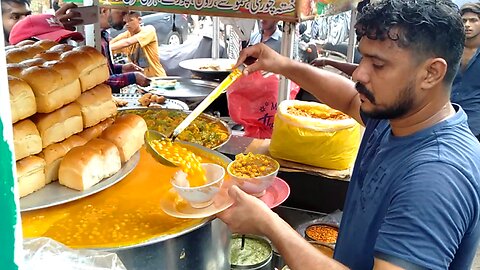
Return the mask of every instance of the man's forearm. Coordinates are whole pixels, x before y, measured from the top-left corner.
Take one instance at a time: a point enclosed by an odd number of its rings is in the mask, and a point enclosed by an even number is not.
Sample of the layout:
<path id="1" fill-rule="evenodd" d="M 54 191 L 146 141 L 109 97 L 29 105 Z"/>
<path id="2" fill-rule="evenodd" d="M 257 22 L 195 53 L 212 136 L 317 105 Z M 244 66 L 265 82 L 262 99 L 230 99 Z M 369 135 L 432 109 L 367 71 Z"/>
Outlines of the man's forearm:
<path id="1" fill-rule="evenodd" d="M 343 270 L 348 268 L 333 259 L 327 257 L 306 241 L 282 219 L 277 216 L 271 221 L 271 225 L 266 230 L 266 235 L 273 243 L 282 256 L 284 258 L 290 269 L 295 270 L 299 269 L 303 270 L 318 269 L 330 269 L 335 270 L 339 269 Z"/>
<path id="2" fill-rule="evenodd" d="M 111 42 L 110 47 L 112 51 L 115 51 L 120 50 L 129 46 L 132 44 L 128 39 L 122 39 L 117 41 Z"/>

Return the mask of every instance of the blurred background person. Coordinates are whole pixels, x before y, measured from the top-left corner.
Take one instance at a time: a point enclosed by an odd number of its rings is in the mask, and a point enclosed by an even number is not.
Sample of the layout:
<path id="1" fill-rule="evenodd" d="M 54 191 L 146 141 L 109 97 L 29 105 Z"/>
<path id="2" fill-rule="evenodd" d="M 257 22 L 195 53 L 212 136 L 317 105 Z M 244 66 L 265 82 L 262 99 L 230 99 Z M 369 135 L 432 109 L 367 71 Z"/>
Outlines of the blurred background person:
<path id="1" fill-rule="evenodd" d="M 277 23 L 278 25 L 278 20 L 269 20 L 261 19 L 260 22 L 260 30 L 252 34 L 251 39 L 250 37 L 249 45 L 254 45 L 259 43 L 263 43 L 274 50 L 279 54 L 281 50 L 281 44 L 282 32 L 278 28 Z"/>
<path id="2" fill-rule="evenodd" d="M 68 43 L 72 45 L 77 45 L 76 42 L 85 40 L 82 34 L 78 32 L 65 29 L 58 19 L 54 15 L 46 14 L 38 14 L 36 15 L 29 15 L 14 25 L 10 33 L 10 43 L 14 45 L 24 40 L 52 40 L 59 43 Z M 70 42 L 74 40 L 74 43 Z"/>
<path id="3" fill-rule="evenodd" d="M 32 13 L 30 6 L 30 0 L 6 0 L 1 2 L 1 8 L 2 14 L 4 35 L 5 41 L 5 45 L 9 45 L 9 39 L 10 33 L 14 25 L 24 18 Z M 79 20 L 80 14 L 71 10 L 73 8 L 78 7 L 73 3 L 66 3 L 59 9 L 55 12 L 55 16 L 62 24 L 65 29 L 71 30 L 75 30 L 75 26 L 82 23 L 81 18 Z"/>
<path id="4" fill-rule="evenodd" d="M 480 2 L 468 3 L 462 6 L 460 11 L 464 25 L 465 33 L 466 37 L 464 47 L 460 68 L 457 73 L 453 83 L 451 97 L 452 102 L 456 103 L 462 106 L 468 117 L 468 123 L 471 130 L 476 137 L 480 140 L 480 59 Z"/>
<path id="5" fill-rule="evenodd" d="M 10 33 L 14 25 L 19 21 L 32 13 L 30 7 L 30 0 L 6 0 L 1 2 L 1 7 L 3 24 L 4 36 L 6 45 L 10 45 L 9 40 Z"/>
<path id="6" fill-rule="evenodd" d="M 120 89 L 128 85 L 135 84 L 142 86 L 147 86 L 150 84 L 150 80 L 142 73 L 144 69 L 132 63 L 122 65 L 120 64 L 114 64 L 113 61 L 109 44 L 110 40 L 110 36 L 108 30 L 111 27 L 115 29 L 122 29 L 125 24 L 122 18 L 126 15 L 126 11 L 116 9 L 100 8 L 99 22 L 101 30 L 101 38 L 102 54 L 104 54 L 108 61 L 110 74 L 110 78 L 107 80 L 107 84 L 111 86 L 112 92 L 116 93 L 120 92 Z"/>
<path id="7" fill-rule="evenodd" d="M 127 30 L 110 41 L 110 49 L 115 53 L 125 53 L 131 62 L 139 66 L 144 69 L 144 74 L 148 77 L 164 77 L 166 74 L 164 69 L 160 62 L 158 50 L 158 42 L 155 28 L 151 25 L 141 26 L 141 16 L 140 12 L 135 11 L 131 11 L 123 17 Z"/>

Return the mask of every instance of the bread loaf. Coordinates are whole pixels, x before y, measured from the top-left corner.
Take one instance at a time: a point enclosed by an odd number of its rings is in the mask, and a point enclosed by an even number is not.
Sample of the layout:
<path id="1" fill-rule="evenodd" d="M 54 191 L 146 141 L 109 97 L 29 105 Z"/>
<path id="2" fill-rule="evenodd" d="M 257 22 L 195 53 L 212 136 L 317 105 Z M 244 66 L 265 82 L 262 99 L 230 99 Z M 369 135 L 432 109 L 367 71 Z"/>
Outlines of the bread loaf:
<path id="1" fill-rule="evenodd" d="M 147 130 L 147 126 L 145 120 L 141 117 L 137 115 L 133 114 L 125 114 L 117 118 L 114 124 L 105 130 L 100 137 L 101 138 L 108 140 L 112 142 L 116 145 L 119 150 L 122 163 L 128 161 L 142 146 L 144 142 L 144 134 Z"/>
<path id="2" fill-rule="evenodd" d="M 32 40 L 24 40 L 19 42 L 14 46 L 17 47 L 21 47 L 29 45 L 31 45 L 35 44 L 36 41 Z"/>
<path id="3" fill-rule="evenodd" d="M 83 131 L 77 134 L 79 136 L 83 138 L 88 141 L 95 138 L 99 137 L 105 129 L 112 125 L 114 122 L 114 118 L 109 118 L 101 122 L 96 125 L 83 130 Z"/>
<path id="4" fill-rule="evenodd" d="M 98 165 L 103 163 L 103 159 L 101 152 L 92 148 L 83 146 L 79 146 L 70 150 L 64 157 L 60 163 L 59 171 L 58 175 L 59 183 L 73 189 L 81 191 L 85 190 L 102 180 L 103 171 L 103 167 Z"/>
<path id="5" fill-rule="evenodd" d="M 68 152 L 60 163 L 59 174 L 59 183 L 73 189 L 82 191 L 87 189 L 101 181 L 101 180 L 114 174 L 121 168 L 121 163 L 118 150 L 114 144 L 106 140 L 94 139 L 85 145 L 74 148 Z"/>
<path id="6" fill-rule="evenodd" d="M 41 113 L 49 113 L 60 108 L 64 105 L 72 102 L 79 97 L 81 93 L 78 79 L 78 72 L 72 64 L 60 62 L 56 64 L 51 64 L 27 68 L 19 76 L 31 86 L 35 96 L 37 105 L 37 111 Z"/>
<path id="7" fill-rule="evenodd" d="M 40 135 L 38 130 L 34 123 L 29 119 L 25 119 L 13 125 L 14 148 L 16 160 L 19 160 L 28 156 L 36 154 L 41 152 L 42 148 L 42 144 Z"/>
<path id="8" fill-rule="evenodd" d="M 28 59 L 21 62 L 19 63 L 26 67 L 39 66 L 45 63 L 46 62 L 45 59 L 37 58 L 31 58 L 33 59 Z"/>
<path id="9" fill-rule="evenodd" d="M 45 171 L 45 180 L 46 184 L 47 184 L 58 179 L 58 174 L 60 163 L 63 158 L 72 148 L 83 145 L 88 141 L 76 135 L 74 135 L 61 142 L 50 145 L 43 150 L 38 156 L 44 159 L 46 164 Z"/>
<path id="10" fill-rule="evenodd" d="M 7 71 L 8 75 L 20 78 L 21 77 L 21 73 L 24 69 L 28 68 L 24 65 L 19 63 L 10 63 L 8 64 L 7 65 Z"/>
<path id="11" fill-rule="evenodd" d="M 83 124 L 84 128 L 87 128 L 93 126 L 106 119 L 110 117 L 115 116 L 117 112 L 117 108 L 113 99 L 110 86 L 104 84 L 100 84 L 92 89 L 81 94 L 81 95 L 75 102 L 79 104 L 81 108 L 83 120 Z"/>
<path id="12" fill-rule="evenodd" d="M 32 45 L 40 47 L 44 50 L 47 50 L 58 44 L 57 42 L 50 40 L 39 40 Z"/>
<path id="13" fill-rule="evenodd" d="M 121 169 L 121 160 L 119 151 L 115 145 L 111 142 L 103 139 L 91 139 L 85 146 L 100 150 L 103 158 L 103 173 L 102 178 L 106 178 L 113 175 Z"/>
<path id="14" fill-rule="evenodd" d="M 32 115 L 36 113 L 36 103 L 34 95 L 32 90 L 30 86 L 24 81 L 18 78 L 12 76 L 8 76 L 9 89 L 10 99 L 11 112 L 12 116 L 12 123 L 15 123 Z"/>
<path id="15" fill-rule="evenodd" d="M 59 60 L 61 56 L 62 52 L 54 51 L 46 51 L 44 52 L 43 52 L 34 56 L 36 58 L 44 59 L 44 60 L 48 61 Z"/>
<path id="16" fill-rule="evenodd" d="M 34 55 L 30 55 L 28 51 L 22 48 L 14 48 L 10 50 L 9 50 L 5 53 L 6 55 L 6 62 L 9 63 L 18 63 L 23 61 L 27 59 L 29 59 Z"/>
<path id="17" fill-rule="evenodd" d="M 63 53 L 61 57 L 62 60 L 72 63 L 76 66 L 80 73 L 79 77 L 82 91 L 83 92 L 94 87 L 99 84 L 105 82 L 109 77 L 109 73 L 108 64 L 106 58 L 99 52 L 96 49 L 86 46 L 82 47 L 76 48 L 74 50 Z"/>
<path id="18" fill-rule="evenodd" d="M 59 52 L 61 53 L 69 51 L 73 49 L 74 47 L 74 46 L 67 44 L 60 44 L 56 45 L 47 50 L 47 51 L 52 52 Z"/>
<path id="19" fill-rule="evenodd" d="M 40 189 L 45 186 L 45 175 L 44 170 L 45 166 L 45 162 L 42 158 L 34 156 L 30 156 L 16 162 L 17 175 L 17 179 L 19 188 L 19 196 L 23 197 L 36 191 Z"/>
<path id="20" fill-rule="evenodd" d="M 18 47 L 7 51 L 6 53 L 6 57 L 7 63 L 18 63 L 23 61 L 29 59 L 33 58 L 36 54 L 43 52 L 45 50 L 39 46 L 31 45 L 26 45 L 24 46 Z"/>
<path id="21" fill-rule="evenodd" d="M 68 105 L 48 114 L 37 114 L 32 117 L 32 119 L 36 125 L 42 139 L 42 146 L 45 148 L 54 143 L 59 142 L 83 130 L 83 122 L 79 105 L 75 103 L 72 103 Z"/>

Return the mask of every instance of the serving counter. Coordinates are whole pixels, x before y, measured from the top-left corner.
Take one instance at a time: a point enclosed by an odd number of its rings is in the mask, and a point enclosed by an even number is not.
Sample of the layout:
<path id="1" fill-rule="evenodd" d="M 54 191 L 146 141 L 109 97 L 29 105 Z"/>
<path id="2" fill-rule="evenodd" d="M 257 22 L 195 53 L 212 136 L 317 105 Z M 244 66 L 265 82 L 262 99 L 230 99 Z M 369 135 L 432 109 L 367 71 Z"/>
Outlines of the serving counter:
<path id="1" fill-rule="evenodd" d="M 23 212 L 22 217 L 24 237 L 50 237 L 71 247 L 103 250 L 117 253 L 128 269 L 229 269 L 229 247 L 231 234 L 224 223 L 215 218 L 195 219 L 178 219 L 166 215 L 159 206 L 159 202 L 169 187 L 169 181 L 175 170 L 159 164 L 143 149 L 140 150 L 140 163 L 125 179 L 104 191 L 80 200 L 39 210 Z M 295 228 L 301 224 L 320 217 L 342 207 L 348 181 L 322 177 L 317 174 L 301 172 L 291 172 L 283 170 L 278 174 L 291 186 L 291 195 L 283 205 L 274 209 L 277 213 Z M 233 158 L 236 153 L 244 152 L 247 148 L 251 150 L 254 139 L 234 134 L 230 141 L 218 150 Z M 213 151 L 202 158 L 226 166 L 228 159 L 222 154 Z M 272 265 L 281 267 L 283 263 L 280 254 L 273 257 Z"/>

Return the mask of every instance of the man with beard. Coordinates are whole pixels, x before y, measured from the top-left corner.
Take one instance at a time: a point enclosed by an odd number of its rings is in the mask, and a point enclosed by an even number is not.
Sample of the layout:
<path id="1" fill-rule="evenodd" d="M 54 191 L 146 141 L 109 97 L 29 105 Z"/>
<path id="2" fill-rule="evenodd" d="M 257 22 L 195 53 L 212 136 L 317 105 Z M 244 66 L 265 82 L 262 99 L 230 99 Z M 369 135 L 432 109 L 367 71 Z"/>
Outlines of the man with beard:
<path id="1" fill-rule="evenodd" d="M 364 8 L 355 26 L 363 59 L 353 74 L 356 84 L 344 77 L 281 56 L 262 44 L 243 49 L 237 65 L 250 56 L 257 58 L 256 62 L 245 69 L 246 74 L 259 70 L 265 70 L 285 75 L 332 107 L 350 115 L 366 128 L 349 185 L 333 260 L 320 253 L 260 200 L 243 192 L 234 185 L 228 191 L 234 201 L 233 206 L 217 215 L 235 232 L 263 235 L 271 240 L 291 269 L 470 269 L 480 237 L 480 145 L 469 129 L 466 115 L 460 106 L 450 103 L 450 89 L 462 56 L 464 36 L 462 21 L 457 6 L 450 0 L 379 0 Z"/>
<path id="2" fill-rule="evenodd" d="M 150 84 L 150 80 L 142 73 L 144 69 L 132 63 L 122 65 L 113 63 L 111 52 L 109 45 L 110 37 L 109 32 L 106 30 L 111 27 L 118 30 L 123 29 L 124 23 L 123 19 L 127 12 L 122 10 L 116 9 L 101 8 L 100 11 L 99 22 L 101 30 L 102 53 L 106 56 L 109 64 L 110 76 L 106 83 L 111 86 L 113 92 L 119 93 L 120 88 L 136 83 L 141 86 L 147 86 Z"/>
<path id="3" fill-rule="evenodd" d="M 459 104 L 464 109 L 468 116 L 468 121 L 470 128 L 475 136 L 480 140 L 480 77 L 479 79 L 480 70 L 480 2 L 463 5 L 460 10 L 465 29 L 465 34 L 466 36 L 463 55 L 461 61 L 461 65 L 453 83 L 451 98 L 452 102 Z"/>

